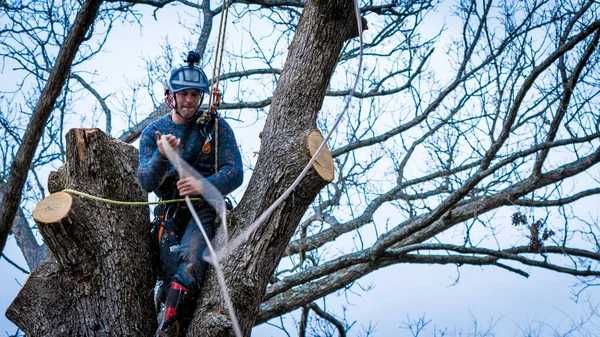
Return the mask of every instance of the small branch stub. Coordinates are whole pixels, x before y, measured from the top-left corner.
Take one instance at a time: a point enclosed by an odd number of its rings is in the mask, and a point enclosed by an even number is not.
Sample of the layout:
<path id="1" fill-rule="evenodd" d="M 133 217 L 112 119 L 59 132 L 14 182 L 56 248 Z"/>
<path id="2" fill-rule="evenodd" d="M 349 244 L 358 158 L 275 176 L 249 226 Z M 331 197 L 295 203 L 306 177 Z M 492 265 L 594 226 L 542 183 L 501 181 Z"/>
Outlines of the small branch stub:
<path id="1" fill-rule="evenodd" d="M 49 195 L 38 203 L 32 213 L 34 220 L 39 223 L 47 224 L 59 222 L 69 214 L 73 201 L 72 196 L 65 192 L 58 192 Z"/>
<path id="2" fill-rule="evenodd" d="M 332 182 L 335 179 L 333 158 L 331 152 L 326 143 L 323 148 L 317 157 L 315 162 L 313 163 L 313 167 L 319 175 L 323 179 L 328 182 Z M 324 139 L 320 131 L 314 128 L 308 135 L 306 139 L 306 144 L 309 151 L 311 158 L 317 151 L 317 150 Z"/>

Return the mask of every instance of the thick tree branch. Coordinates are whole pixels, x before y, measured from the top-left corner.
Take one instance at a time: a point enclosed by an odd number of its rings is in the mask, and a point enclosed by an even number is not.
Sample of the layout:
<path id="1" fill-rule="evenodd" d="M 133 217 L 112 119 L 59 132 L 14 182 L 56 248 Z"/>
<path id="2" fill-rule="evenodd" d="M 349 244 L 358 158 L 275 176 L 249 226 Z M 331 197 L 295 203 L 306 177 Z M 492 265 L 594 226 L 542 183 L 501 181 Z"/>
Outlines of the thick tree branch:
<path id="1" fill-rule="evenodd" d="M 199 4 L 191 1 L 183 0 L 107 0 L 107 2 L 128 3 L 134 5 L 147 5 L 158 8 L 162 8 L 169 4 L 176 3 L 181 3 L 187 6 L 198 9 L 203 8 Z"/>
<path id="2" fill-rule="evenodd" d="M 46 245 L 38 245 L 29 223 L 26 219 L 22 209 L 20 207 L 13 222 L 13 225 L 11 230 L 13 235 L 15 236 L 15 240 L 25 259 L 30 270 L 34 270 L 47 256 L 48 253 Z M 6 185 L 0 185 L 0 199 L 4 196 Z"/>
<path id="3" fill-rule="evenodd" d="M 7 192 L 1 202 L 2 208 L 0 212 L 0 252 L 3 250 L 21 198 L 22 192 L 36 148 L 42 135 L 42 131 L 53 109 L 57 98 L 70 72 L 71 65 L 80 45 L 84 40 L 89 29 L 93 24 L 102 0 L 89 0 L 83 3 L 78 13 L 66 39 L 58 54 L 55 65 L 41 94 L 23 138 L 22 143 L 11 166 Z"/>
<path id="4" fill-rule="evenodd" d="M 294 7 L 301 8 L 305 6 L 305 1 L 301 0 L 232 0 L 233 3 L 245 4 L 250 5 L 258 5 L 265 8 L 282 7 Z"/>
<path id="5" fill-rule="evenodd" d="M 48 257 L 48 250 L 46 244 L 39 245 L 28 222 L 27 221 L 20 208 L 15 219 L 12 229 L 16 242 L 24 257 L 30 270 L 34 270 L 38 266 Z"/>
<path id="6" fill-rule="evenodd" d="M 162 103 L 143 120 L 122 133 L 118 138 L 120 140 L 127 143 L 131 143 L 135 141 L 141 134 L 144 128 L 154 121 L 170 112 L 170 109 L 163 103 Z"/>
<path id="7" fill-rule="evenodd" d="M 140 122 L 128 129 L 122 132 L 118 139 L 127 143 L 133 143 L 140 135 L 144 128 L 154 121 L 170 112 L 170 110 L 163 102 L 159 106 Z M 222 102 L 218 109 L 225 110 L 248 109 L 260 109 L 266 107 L 271 103 L 271 99 L 269 98 L 261 101 L 230 103 Z M 201 109 L 207 109 L 208 107 L 206 104 L 201 106 Z"/>
<path id="8" fill-rule="evenodd" d="M 587 277 L 592 276 L 600 276 L 600 270 L 570 268 L 524 256 L 517 254 L 532 254 L 539 257 L 540 252 L 524 246 L 503 250 L 498 250 L 443 244 L 415 244 L 399 248 L 389 249 L 375 261 L 368 259 L 377 252 L 373 249 L 347 255 L 327 263 L 327 267 L 317 266 L 283 279 L 268 289 L 257 323 L 263 322 L 271 318 L 284 314 L 344 287 L 367 274 L 384 267 L 400 263 L 433 264 L 448 264 L 486 266 L 496 266 L 526 277 L 529 275 L 518 269 L 499 262 L 499 260 L 507 260 L 571 275 Z M 563 247 L 544 247 L 543 253 L 571 254 L 600 261 L 600 254 L 593 252 Z M 439 255 L 409 254 L 418 250 L 423 251 L 434 251 L 438 250 L 458 252 L 465 255 Z"/>
<path id="9" fill-rule="evenodd" d="M 258 68 L 256 69 L 252 69 L 241 71 L 225 73 L 219 76 L 219 80 L 227 80 L 231 79 L 238 80 L 245 77 L 249 77 L 255 75 L 281 75 L 281 69 L 269 68 Z"/>

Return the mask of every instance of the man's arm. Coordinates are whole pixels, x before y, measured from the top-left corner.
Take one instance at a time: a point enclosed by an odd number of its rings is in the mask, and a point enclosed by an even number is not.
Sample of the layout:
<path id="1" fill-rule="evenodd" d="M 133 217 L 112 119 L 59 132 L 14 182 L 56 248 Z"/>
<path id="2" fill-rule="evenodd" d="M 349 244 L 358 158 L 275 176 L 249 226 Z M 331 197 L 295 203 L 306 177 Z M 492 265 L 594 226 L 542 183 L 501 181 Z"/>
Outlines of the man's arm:
<path id="1" fill-rule="evenodd" d="M 140 139 L 139 163 L 137 175 L 139 183 L 145 191 L 149 192 L 153 191 L 159 187 L 161 183 L 169 165 L 168 159 L 161 155 L 157 145 L 153 129 L 148 127 L 144 130 Z"/>
<path id="2" fill-rule="evenodd" d="M 223 195 L 226 195 L 234 190 L 242 184 L 243 178 L 243 169 L 241 157 L 233 131 L 229 125 L 224 120 L 220 119 L 219 121 L 218 156 L 218 170 L 215 174 L 208 177 L 208 181 L 214 185 Z"/>

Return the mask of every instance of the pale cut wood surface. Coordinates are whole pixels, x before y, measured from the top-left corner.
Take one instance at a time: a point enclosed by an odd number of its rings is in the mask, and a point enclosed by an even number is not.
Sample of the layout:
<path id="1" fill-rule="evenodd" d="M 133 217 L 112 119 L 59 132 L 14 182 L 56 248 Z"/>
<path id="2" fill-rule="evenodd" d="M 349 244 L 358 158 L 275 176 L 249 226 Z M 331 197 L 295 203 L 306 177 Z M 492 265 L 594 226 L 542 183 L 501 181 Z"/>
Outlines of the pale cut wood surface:
<path id="1" fill-rule="evenodd" d="M 61 221 L 69 213 L 73 202 L 71 195 L 65 192 L 58 192 L 49 195 L 37 204 L 32 213 L 34 220 L 39 223 L 48 224 Z"/>
<path id="2" fill-rule="evenodd" d="M 313 164 L 313 167 L 316 171 L 325 181 L 329 182 L 333 181 L 335 177 L 334 170 L 334 165 L 333 158 L 331 152 L 326 143 Z M 311 158 L 315 154 L 323 140 L 324 139 L 320 131 L 315 129 L 308 134 L 306 142 L 310 153 Z"/>

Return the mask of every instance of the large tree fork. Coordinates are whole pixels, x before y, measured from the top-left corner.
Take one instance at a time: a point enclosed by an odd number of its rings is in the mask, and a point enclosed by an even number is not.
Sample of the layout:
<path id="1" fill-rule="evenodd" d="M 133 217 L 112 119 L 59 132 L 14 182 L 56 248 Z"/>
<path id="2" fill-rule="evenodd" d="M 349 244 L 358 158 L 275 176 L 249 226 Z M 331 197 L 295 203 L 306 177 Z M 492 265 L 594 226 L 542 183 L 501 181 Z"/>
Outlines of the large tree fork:
<path id="1" fill-rule="evenodd" d="M 152 239 L 149 234 L 148 208 L 113 205 L 69 194 L 61 190 L 68 188 L 115 200 L 143 200 L 147 196 L 136 181 L 137 150 L 131 146 L 110 138 L 98 129 L 73 129 L 67 135 L 67 153 L 65 165 L 51 174 L 48 183 L 51 194 L 38 203 L 33 211 L 33 217 L 51 253 L 51 257 L 33 272 L 8 310 L 6 315 L 30 336 L 148 336 L 155 328 L 155 316 L 152 300 L 152 294 L 155 277 L 153 262 Z M 315 176 L 320 175 L 324 181 L 333 179 L 333 160 L 329 150 L 324 147 L 313 167 Z M 323 139 L 319 130 L 310 130 L 303 143 L 305 159 L 310 157 Z M 223 316 L 226 325 L 228 320 Z"/>

